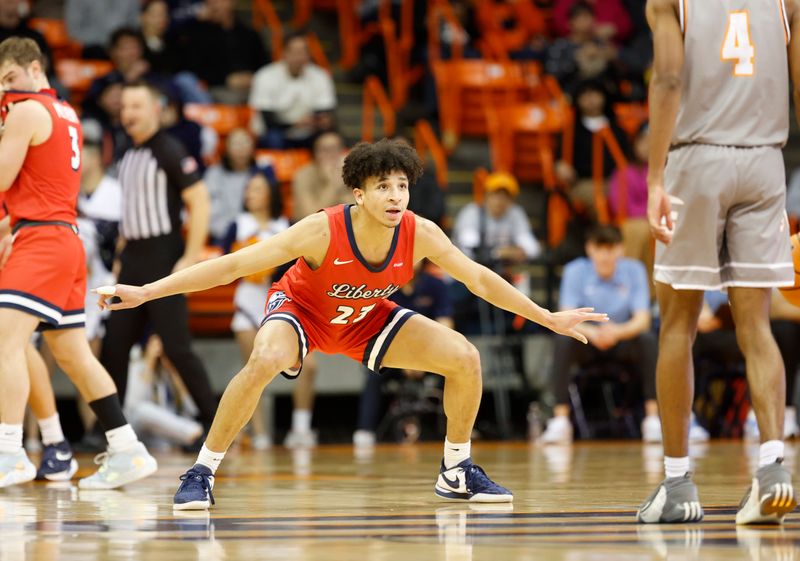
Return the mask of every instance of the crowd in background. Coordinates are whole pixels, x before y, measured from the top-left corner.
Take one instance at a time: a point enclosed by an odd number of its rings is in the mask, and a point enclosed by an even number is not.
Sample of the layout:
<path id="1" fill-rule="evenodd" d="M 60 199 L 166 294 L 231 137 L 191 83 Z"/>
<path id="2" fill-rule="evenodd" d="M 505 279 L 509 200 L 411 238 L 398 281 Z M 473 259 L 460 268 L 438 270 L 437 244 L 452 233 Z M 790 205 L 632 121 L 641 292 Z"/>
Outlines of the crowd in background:
<path id="1" fill-rule="evenodd" d="M 63 17 L 70 37 L 81 44 L 82 58 L 110 60 L 112 71 L 97 77 L 79 101 L 86 140 L 80 214 L 94 284 L 104 284 L 113 272 L 122 197 L 116 177 L 119 161 L 132 144 L 121 115 L 123 85 L 143 79 L 162 92 L 161 125 L 196 160 L 211 202 L 208 243 L 226 253 L 272 235 L 321 208 L 352 200 L 341 179 L 341 166 L 350 142 L 338 132 L 336 84 L 330 72 L 313 63 L 305 33 L 286 33 L 280 59 L 271 57 L 265 38 L 249 22 L 248 3 L 231 0 L 116 0 L 112 11 L 105 0 L 34 1 L 0 0 L 0 40 L 18 34 L 33 38 L 52 62 L 52 51 L 42 35 L 29 25 L 29 16 Z M 467 57 L 481 57 L 481 40 L 499 29 L 512 60 L 535 61 L 557 80 L 575 110 L 573 159 L 555 161 L 555 174 L 567 197 L 572 215 L 567 236 L 560 247 L 549 247 L 533 233 L 530 215 L 517 199 L 524 185 L 504 170 L 492 172 L 484 183 L 485 197 L 458 210 L 450 221 L 445 221 L 446 197 L 428 172 L 413 192 L 411 209 L 451 228 L 452 241 L 469 256 L 496 269 L 523 290 L 529 289 L 519 266 L 533 262 L 563 265 L 559 307 L 592 306 L 611 315 L 608 326 L 586 328 L 589 347 L 584 351 L 561 337 L 554 342 L 551 388 L 555 413 L 543 436 L 546 442 L 565 443 L 573 439 L 574 377 L 577 368 L 618 364 L 622 386 L 641 389 L 629 401 L 644 404 L 640 434 L 647 441 L 661 440 L 654 389 L 657 315 L 652 296 L 653 247 L 646 221 L 647 123 L 632 134 L 625 132 L 612 108 L 615 102 L 645 101 L 652 46 L 644 15 L 644 0 L 513 0 L 493 2 L 449 0 L 461 27 L 443 21 L 440 32 L 446 55 L 458 43 Z M 476 312 L 464 321 L 452 308 L 454 298 L 464 310 L 470 306 L 434 267 L 426 266 L 413 286 L 397 295 L 410 306 L 428 301 L 430 317 L 466 330 L 479 319 Z M 170 411 L 196 411 L 168 361 L 161 360 L 161 344 L 153 339 L 145 348 L 139 375 L 152 389 L 132 392 L 142 402 L 172 403 Z M 241 281 L 235 293 L 236 314 L 231 327 L 246 358 L 261 318 L 263 299 L 273 271 Z M 607 147 L 602 153 L 605 185 L 612 217 L 625 214 L 620 228 L 599 226 L 593 191 L 593 134 L 608 127 L 629 161 L 620 171 Z M 735 338 L 721 336 L 729 326 L 715 320 L 727 304 L 725 295 L 710 297 L 707 322 L 702 323 L 697 359 L 737 364 Z M 184 107 L 191 102 L 248 105 L 253 111 L 253 122 L 220 138 L 214 130 L 186 118 Z M 274 167 L 256 158 L 257 149 L 306 148 L 312 159 L 294 173 L 288 192 L 280 187 Z M 357 81 L 372 73 L 386 78 L 384 48 L 379 37 L 364 47 L 358 65 L 346 77 Z M 368 383 L 369 399 L 362 404 L 357 441 L 373 443 L 378 422 L 374 402 L 380 398 L 380 388 Z M 426 2 L 416 2 L 412 61 L 427 65 Z M 296 397 L 295 442 L 311 445 L 311 398 Z M 788 342 L 798 337 L 798 314 L 777 303 L 776 328 Z M 438 113 L 430 79 L 413 95 L 434 123 Z M 358 13 L 364 23 L 377 19 L 378 0 L 362 0 Z M 183 424 L 174 440 L 186 444 L 198 437 L 201 425 Z M 788 379 L 793 383 L 798 361 L 792 344 L 784 346 Z M 254 444 L 260 448 L 270 444 L 262 419 L 254 419 Z M 102 318 L 97 317 L 88 335 L 97 342 L 102 336 Z M 790 409 L 786 435 L 798 434 L 796 414 Z M 49 66 L 53 84 L 63 97 L 71 97 Z M 695 420 L 693 436 L 700 440 L 709 435 Z M 400 0 L 391 0 L 393 12 L 399 14 Z"/>

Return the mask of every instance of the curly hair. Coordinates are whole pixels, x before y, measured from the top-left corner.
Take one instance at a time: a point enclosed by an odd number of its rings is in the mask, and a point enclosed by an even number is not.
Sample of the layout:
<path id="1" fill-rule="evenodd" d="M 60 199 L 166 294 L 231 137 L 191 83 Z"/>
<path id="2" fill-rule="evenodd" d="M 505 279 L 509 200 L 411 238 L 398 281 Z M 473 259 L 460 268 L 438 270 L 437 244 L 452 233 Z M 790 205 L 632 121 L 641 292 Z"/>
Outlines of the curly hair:
<path id="1" fill-rule="evenodd" d="M 403 172 L 409 180 L 409 185 L 413 185 L 423 173 L 423 167 L 422 162 L 414 149 L 407 142 L 400 140 L 391 140 L 385 138 L 375 143 L 361 142 L 354 147 L 345 158 L 343 170 L 343 180 L 346 186 L 352 189 L 358 188 L 363 189 L 365 181 L 370 177 L 382 176 L 392 172 Z"/>

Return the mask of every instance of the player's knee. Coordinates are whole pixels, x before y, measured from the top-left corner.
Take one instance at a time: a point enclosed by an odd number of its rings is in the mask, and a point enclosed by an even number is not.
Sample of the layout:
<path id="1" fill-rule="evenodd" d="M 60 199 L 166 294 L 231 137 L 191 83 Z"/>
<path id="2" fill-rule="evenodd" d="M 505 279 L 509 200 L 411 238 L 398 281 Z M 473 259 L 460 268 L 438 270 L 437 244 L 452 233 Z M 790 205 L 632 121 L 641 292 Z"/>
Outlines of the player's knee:
<path id="1" fill-rule="evenodd" d="M 464 338 L 453 362 L 453 370 L 462 375 L 466 374 L 471 375 L 480 376 L 481 372 L 481 368 L 480 355 L 476 347 Z"/>
<path id="2" fill-rule="evenodd" d="M 270 379 L 283 370 L 291 367 L 297 361 L 297 357 L 292 354 L 291 352 L 276 346 L 261 346 L 254 349 L 245 368 L 250 374 L 260 378 Z"/>

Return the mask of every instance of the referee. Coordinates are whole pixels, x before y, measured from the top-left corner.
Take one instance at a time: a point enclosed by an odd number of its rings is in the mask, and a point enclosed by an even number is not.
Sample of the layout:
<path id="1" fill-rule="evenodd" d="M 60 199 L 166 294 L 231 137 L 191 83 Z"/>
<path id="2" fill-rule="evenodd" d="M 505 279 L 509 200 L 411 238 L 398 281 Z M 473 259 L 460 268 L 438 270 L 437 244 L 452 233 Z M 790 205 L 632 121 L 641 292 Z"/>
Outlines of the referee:
<path id="1" fill-rule="evenodd" d="M 135 145 L 126 151 L 119 164 L 119 179 L 122 189 L 122 208 L 120 226 L 121 245 L 119 283 L 143 285 L 198 262 L 208 231 L 210 204 L 206 188 L 198 172 L 198 164 L 178 141 L 160 129 L 160 115 L 164 102 L 162 93 L 147 82 L 135 82 L 125 86 L 123 91 L 121 122 Z M 188 322 L 188 310 L 185 296 L 178 295 L 150 302 L 139 308 L 121 311 L 110 316 L 102 348 L 101 360 L 116 383 L 120 398 L 124 402 L 128 372 L 129 356 L 132 346 L 142 339 L 148 326 L 161 338 L 166 356 L 173 363 L 200 411 L 200 419 L 206 429 L 210 427 L 217 407 L 205 368 L 191 349 Z M 185 246 L 181 234 L 182 224 L 181 215 L 184 205 L 188 211 L 188 233 Z"/>

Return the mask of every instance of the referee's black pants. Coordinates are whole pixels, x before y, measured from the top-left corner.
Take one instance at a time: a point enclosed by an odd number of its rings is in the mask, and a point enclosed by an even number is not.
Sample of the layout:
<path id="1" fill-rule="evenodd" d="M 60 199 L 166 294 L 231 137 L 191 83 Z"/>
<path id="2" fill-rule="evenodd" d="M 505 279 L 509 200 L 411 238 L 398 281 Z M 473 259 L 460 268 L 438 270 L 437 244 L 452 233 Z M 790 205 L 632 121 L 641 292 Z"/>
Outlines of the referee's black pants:
<path id="1" fill-rule="evenodd" d="M 102 348 L 101 361 L 115 382 L 122 404 L 126 393 L 130 350 L 132 346 L 141 341 L 148 326 L 160 337 L 166 357 L 173 363 L 199 410 L 201 423 L 208 428 L 213 420 L 217 405 L 205 367 L 191 348 L 191 339 L 188 324 L 188 308 L 185 295 L 177 295 L 148 302 L 136 308 L 112 312 L 107 323 Z M 140 286 L 169 275 L 183 248 L 167 242 L 165 236 L 148 240 L 129 241 L 122 253 L 119 283 Z"/>

